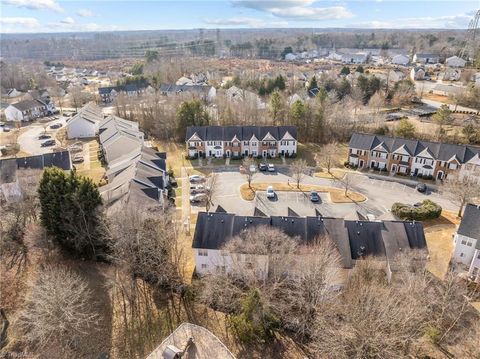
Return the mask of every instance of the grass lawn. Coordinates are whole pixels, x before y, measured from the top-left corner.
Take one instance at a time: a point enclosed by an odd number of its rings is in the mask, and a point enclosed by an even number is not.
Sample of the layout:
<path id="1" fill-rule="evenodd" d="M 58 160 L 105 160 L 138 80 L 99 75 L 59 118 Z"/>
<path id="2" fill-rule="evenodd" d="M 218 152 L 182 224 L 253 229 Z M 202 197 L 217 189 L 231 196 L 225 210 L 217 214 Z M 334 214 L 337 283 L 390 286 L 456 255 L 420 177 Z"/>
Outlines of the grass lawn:
<path id="1" fill-rule="evenodd" d="M 453 248 L 452 236 L 456 229 L 456 225 L 460 222 L 454 213 L 445 211 L 443 211 L 441 216 L 436 219 L 423 222 L 430 259 L 425 268 L 442 280 L 447 272 Z"/>
<path id="2" fill-rule="evenodd" d="M 152 140 L 154 146 L 158 147 L 159 151 L 166 152 L 167 154 L 167 169 L 173 169 L 176 178 L 181 177 L 181 170 L 180 170 L 182 166 L 188 167 L 192 167 L 194 164 L 189 160 L 185 158 L 185 144 L 169 141 Z"/>
<path id="3" fill-rule="evenodd" d="M 303 185 L 301 184 L 299 189 L 294 185 L 290 185 L 283 183 L 269 184 L 265 183 L 252 183 L 250 189 L 247 182 L 240 187 L 241 196 L 245 200 L 250 201 L 254 199 L 256 191 L 264 191 L 271 185 L 275 191 L 304 192 L 316 191 L 319 192 L 329 193 L 332 203 L 346 203 L 363 202 L 367 198 L 360 193 L 349 191 L 346 197 L 344 194 L 344 190 L 330 187 L 315 185 Z"/>
<path id="4" fill-rule="evenodd" d="M 321 172 L 317 172 L 313 175 L 315 175 L 315 177 L 330 179 L 342 179 L 345 175 L 346 171 L 339 169 L 331 169 L 331 173 L 326 172 L 326 170 Z"/>

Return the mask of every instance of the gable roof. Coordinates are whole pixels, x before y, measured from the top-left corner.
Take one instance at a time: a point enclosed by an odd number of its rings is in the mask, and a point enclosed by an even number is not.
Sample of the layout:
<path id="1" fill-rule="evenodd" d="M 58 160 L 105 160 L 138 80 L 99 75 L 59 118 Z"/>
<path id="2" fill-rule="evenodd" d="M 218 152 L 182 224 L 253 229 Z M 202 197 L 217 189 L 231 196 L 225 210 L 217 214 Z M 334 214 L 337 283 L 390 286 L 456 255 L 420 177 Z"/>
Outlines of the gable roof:
<path id="1" fill-rule="evenodd" d="M 475 239 L 477 239 L 477 249 L 480 249 L 480 207 L 473 204 L 468 204 L 465 208 L 464 214 L 460 223 L 457 233 L 461 235 Z"/>
<path id="2" fill-rule="evenodd" d="M 245 141 L 249 140 L 254 136 L 260 141 L 266 137 L 269 133 L 275 140 L 281 140 L 285 135 L 288 132 L 293 139 L 297 139 L 297 128 L 294 126 L 191 126 L 187 127 L 185 141 L 188 141 L 195 133 L 202 141 L 230 141 L 236 136 L 238 140 Z"/>
<path id="3" fill-rule="evenodd" d="M 346 268 L 350 268 L 354 260 L 370 255 L 384 257 L 391 259 L 403 249 L 426 248 L 426 242 L 422 224 L 418 222 L 388 221 L 361 221 L 345 220 L 341 218 L 282 216 L 263 217 L 257 216 L 243 216 L 227 213 L 215 213 L 199 212 L 192 245 L 193 248 L 214 249 L 219 249 L 229 240 L 237 235 L 242 231 L 253 226 L 263 225 L 275 227 L 281 230 L 291 237 L 297 237 L 306 244 L 317 238 L 329 237 L 335 244 L 342 258 L 342 265 Z"/>
<path id="4" fill-rule="evenodd" d="M 44 106 L 45 105 L 41 102 L 37 100 L 24 100 L 10 105 L 21 111 L 25 111 L 36 108 Z"/>
<path id="5" fill-rule="evenodd" d="M 351 138 L 349 144 L 350 148 L 365 150 L 372 150 L 382 143 L 387 147 L 389 152 L 393 153 L 398 151 L 405 150 L 412 156 L 418 156 L 423 152 L 431 154 L 437 160 L 448 161 L 455 157 L 460 163 L 464 163 L 480 153 L 480 147 L 467 145 L 460 145 L 427 141 L 414 140 L 396 137 L 392 137 L 360 133 L 354 133 Z"/>
<path id="6" fill-rule="evenodd" d="M 46 167 L 58 167 L 64 170 L 72 170 L 72 164 L 70 159 L 70 155 L 69 151 L 59 151 L 61 152 L 44 153 L 46 154 L 32 156 L 20 157 L 14 159 L 10 159 L 0 160 L 0 168 L 2 172 L 8 167 L 10 172 L 12 167 L 12 161 L 16 162 L 16 169 L 43 169 Z"/>

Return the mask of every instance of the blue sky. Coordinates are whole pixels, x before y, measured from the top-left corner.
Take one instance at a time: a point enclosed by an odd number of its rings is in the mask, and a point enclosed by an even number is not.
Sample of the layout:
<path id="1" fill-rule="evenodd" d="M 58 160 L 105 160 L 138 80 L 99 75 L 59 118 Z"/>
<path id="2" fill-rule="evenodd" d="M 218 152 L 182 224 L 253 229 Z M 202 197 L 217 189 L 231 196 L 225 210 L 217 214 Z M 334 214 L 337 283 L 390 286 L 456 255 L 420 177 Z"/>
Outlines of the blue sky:
<path id="1" fill-rule="evenodd" d="M 480 0 L 472 1 L 430 1 L 426 0 L 408 1 L 382 0 L 330 1 L 318 0 L 275 0 L 253 1 L 248 0 L 184 1 L 126 1 L 100 0 L 78 1 L 40 0 L 1 0 L 0 32 L 7 33 L 30 32 L 34 33 L 43 32 L 92 31 L 171 29 L 214 28 L 307 27 L 321 28 L 326 27 L 395 28 L 466 28 L 476 9 L 480 9 Z"/>

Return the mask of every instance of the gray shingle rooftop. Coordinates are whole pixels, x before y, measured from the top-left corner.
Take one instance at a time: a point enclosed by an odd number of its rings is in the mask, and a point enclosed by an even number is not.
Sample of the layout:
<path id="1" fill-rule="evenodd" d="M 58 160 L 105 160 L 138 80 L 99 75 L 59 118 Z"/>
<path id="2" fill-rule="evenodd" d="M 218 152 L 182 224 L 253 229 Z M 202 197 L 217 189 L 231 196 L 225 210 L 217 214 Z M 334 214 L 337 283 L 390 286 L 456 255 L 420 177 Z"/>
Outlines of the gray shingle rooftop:
<path id="1" fill-rule="evenodd" d="M 254 134 L 258 140 L 262 140 L 269 132 L 276 140 L 282 139 L 287 132 L 295 139 L 297 138 L 297 128 L 294 126 L 192 126 L 187 127 L 186 136 L 186 142 L 195 134 L 204 141 L 230 141 L 236 136 L 238 140 L 250 140 Z"/>
<path id="2" fill-rule="evenodd" d="M 464 236 L 472 238 L 477 239 L 477 249 L 480 249 L 480 207 L 473 204 L 467 204 L 460 224 L 457 233 Z"/>

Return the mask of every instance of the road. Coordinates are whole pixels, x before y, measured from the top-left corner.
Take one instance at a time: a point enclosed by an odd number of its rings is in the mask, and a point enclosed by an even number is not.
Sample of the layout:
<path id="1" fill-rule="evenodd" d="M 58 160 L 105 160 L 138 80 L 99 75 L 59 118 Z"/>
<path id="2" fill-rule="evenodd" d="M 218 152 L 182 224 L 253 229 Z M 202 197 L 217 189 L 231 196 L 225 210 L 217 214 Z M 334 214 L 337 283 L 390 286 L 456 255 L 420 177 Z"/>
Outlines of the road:
<path id="1" fill-rule="evenodd" d="M 437 101 L 426 99 L 422 99 L 422 102 L 433 107 L 437 108 L 441 107 L 444 103 Z M 463 111 L 478 112 L 479 110 L 458 105 L 456 108 L 457 111 Z M 452 111 L 455 110 L 455 105 L 451 104 L 449 105 L 447 104 Z"/>
<path id="2" fill-rule="evenodd" d="M 53 120 L 43 123 L 38 121 L 29 125 L 27 130 L 22 134 L 18 137 L 17 141 L 20 146 L 20 150 L 27 153 L 31 155 L 37 155 L 52 152 L 52 149 L 56 146 L 46 147 L 41 147 L 41 143 L 46 140 L 39 140 L 37 136 L 42 135 L 46 127 L 46 133 L 54 139 L 59 129 L 50 129 L 49 126 L 55 123 L 61 123 L 63 128 L 66 124 L 66 117 L 60 116 L 58 120 Z M 57 145 L 59 144 L 57 140 Z"/>
<path id="3" fill-rule="evenodd" d="M 239 187 L 246 182 L 245 176 L 239 174 L 237 170 L 222 168 L 218 175 L 215 193 L 213 198 L 214 208 L 220 205 L 227 211 L 243 215 L 252 215 L 256 206 L 268 215 L 287 215 L 289 207 L 300 215 L 315 215 L 315 208 L 324 216 L 351 218 L 358 211 L 363 214 L 372 214 L 378 217 L 388 217 L 392 205 L 396 202 L 400 202 L 413 204 L 428 198 L 442 206 L 445 210 L 454 211 L 459 210 L 453 203 L 436 192 L 420 193 L 414 188 L 404 184 L 376 179 L 369 178 L 362 174 L 356 174 L 352 189 L 366 196 L 369 200 L 355 204 L 339 204 L 331 203 L 326 195 L 321 195 L 322 202 L 315 205 L 311 204 L 303 194 L 278 192 L 278 200 L 272 202 L 266 198 L 264 193 L 257 193 L 255 201 L 246 201 L 241 198 Z M 254 176 L 253 182 L 272 183 L 293 183 L 292 178 L 287 175 L 281 171 L 274 174 L 260 172 Z M 336 187 L 341 187 L 341 184 L 333 180 L 307 176 L 302 183 Z"/>

